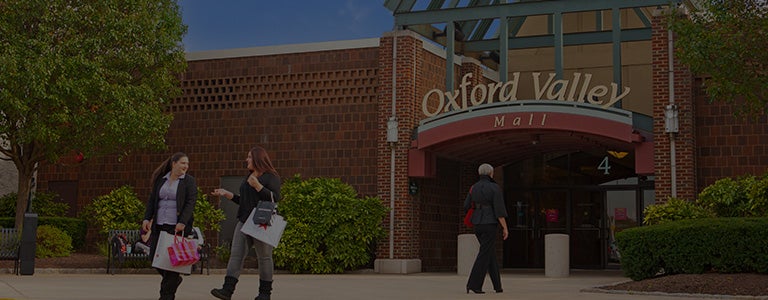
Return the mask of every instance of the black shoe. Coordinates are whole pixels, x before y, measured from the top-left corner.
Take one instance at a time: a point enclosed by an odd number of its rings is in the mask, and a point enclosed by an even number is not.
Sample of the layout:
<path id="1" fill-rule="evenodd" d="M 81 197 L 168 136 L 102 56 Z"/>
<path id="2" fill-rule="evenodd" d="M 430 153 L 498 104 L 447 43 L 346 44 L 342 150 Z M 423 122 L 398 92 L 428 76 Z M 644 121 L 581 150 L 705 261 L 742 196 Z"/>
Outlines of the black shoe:
<path id="1" fill-rule="evenodd" d="M 210 293 L 215 297 L 219 299 L 226 300 L 230 300 L 231 298 L 232 293 L 229 293 L 227 290 L 223 289 L 212 289 Z"/>
<path id="2" fill-rule="evenodd" d="M 495 289 L 495 292 L 498 293 L 503 293 L 503 289 Z"/>
<path id="3" fill-rule="evenodd" d="M 472 289 L 468 287 L 467 288 L 467 293 L 469 293 L 471 291 L 476 294 L 484 294 L 485 292 L 479 289 L 475 290 L 477 289 Z"/>

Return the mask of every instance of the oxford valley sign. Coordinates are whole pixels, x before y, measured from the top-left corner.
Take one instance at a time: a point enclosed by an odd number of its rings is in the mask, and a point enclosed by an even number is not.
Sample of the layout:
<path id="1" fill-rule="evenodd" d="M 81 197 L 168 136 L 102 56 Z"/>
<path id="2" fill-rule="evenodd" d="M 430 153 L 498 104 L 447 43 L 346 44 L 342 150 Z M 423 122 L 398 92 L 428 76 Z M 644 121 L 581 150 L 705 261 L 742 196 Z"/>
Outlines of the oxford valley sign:
<path id="1" fill-rule="evenodd" d="M 465 74 L 458 89 L 444 92 L 438 89 L 429 90 L 422 99 L 422 111 L 428 118 L 445 112 L 465 110 L 470 107 L 493 103 L 495 101 L 501 102 L 516 101 L 520 78 L 520 72 L 515 72 L 510 81 L 487 84 L 478 84 L 470 89 L 468 79 L 474 77 L 472 73 Z M 565 101 L 586 102 L 607 108 L 624 98 L 630 91 L 630 87 L 624 87 L 621 92 L 616 83 L 611 83 L 610 87 L 605 85 L 591 85 L 592 74 L 573 73 L 570 79 L 555 79 L 556 73 L 549 73 L 547 80 L 542 80 L 540 72 L 533 72 L 532 76 L 535 98 L 534 100 L 558 100 Z"/>

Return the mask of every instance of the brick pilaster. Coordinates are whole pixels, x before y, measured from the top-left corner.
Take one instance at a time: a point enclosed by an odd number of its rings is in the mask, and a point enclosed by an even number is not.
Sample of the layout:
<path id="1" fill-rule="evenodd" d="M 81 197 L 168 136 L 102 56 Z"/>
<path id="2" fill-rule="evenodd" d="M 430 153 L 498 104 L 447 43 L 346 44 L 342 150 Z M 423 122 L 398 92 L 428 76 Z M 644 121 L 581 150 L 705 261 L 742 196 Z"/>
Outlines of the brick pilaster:
<path id="1" fill-rule="evenodd" d="M 668 29 L 666 25 L 666 10 L 659 10 L 655 11 L 652 21 L 652 56 L 654 141 L 655 193 L 657 202 L 662 202 L 671 196 L 672 176 L 671 140 L 669 134 L 665 132 L 665 108 L 670 102 L 670 92 L 669 85 L 670 81 L 668 39 Z M 673 64 L 674 84 L 674 103 L 678 106 L 679 132 L 674 135 L 677 197 L 682 199 L 693 200 L 696 195 L 696 173 L 694 105 L 692 89 L 693 78 L 689 69 L 678 60 L 674 60 Z"/>
<path id="2" fill-rule="evenodd" d="M 422 43 L 411 31 L 396 31 L 387 33 L 380 40 L 379 53 L 379 80 L 378 127 L 377 174 L 378 182 L 377 195 L 387 207 L 391 207 L 391 202 L 394 197 L 394 221 L 387 215 L 383 225 L 389 234 L 391 222 L 394 222 L 394 238 L 392 255 L 390 255 L 390 235 L 380 241 L 377 250 L 377 258 L 403 260 L 420 259 L 420 211 L 417 199 L 408 194 L 408 151 L 410 147 L 412 130 L 417 126 L 419 118 L 416 114 L 420 112 L 420 98 L 417 94 L 418 78 L 416 72 L 421 69 Z M 387 143 L 387 121 L 394 115 L 398 122 L 398 141 L 394 143 Z M 391 160 L 393 152 L 395 161 L 394 170 L 394 196 L 391 192 L 392 174 Z M 396 37 L 396 55 L 392 48 Z M 395 96 L 393 101 L 393 81 L 395 81 L 394 92 Z M 395 100 L 395 112 L 391 110 Z M 395 62 L 393 68 L 393 53 Z"/>

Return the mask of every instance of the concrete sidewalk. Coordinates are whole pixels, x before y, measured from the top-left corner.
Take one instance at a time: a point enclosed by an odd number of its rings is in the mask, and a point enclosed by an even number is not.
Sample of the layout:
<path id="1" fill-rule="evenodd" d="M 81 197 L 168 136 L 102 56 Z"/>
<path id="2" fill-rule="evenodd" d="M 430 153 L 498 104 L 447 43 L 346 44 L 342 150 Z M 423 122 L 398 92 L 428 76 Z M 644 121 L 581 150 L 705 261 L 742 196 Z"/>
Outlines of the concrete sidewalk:
<path id="1" fill-rule="evenodd" d="M 310 275 L 276 274 L 272 299 L 278 300 L 301 299 L 382 299 L 393 300 L 416 299 L 538 299 L 547 300 L 610 299 L 653 300 L 682 299 L 678 296 L 623 294 L 614 294 L 585 291 L 591 288 L 626 281 L 619 271 L 583 271 L 575 270 L 566 278 L 546 278 L 542 271 L 505 271 L 502 275 L 504 293 L 495 294 L 488 279 L 483 287 L 487 294 L 465 294 L 466 276 L 460 276 L 453 273 L 420 273 L 405 275 L 387 275 L 367 273 L 335 275 Z M 119 299 L 143 300 L 158 299 L 160 276 L 156 274 L 69 274 L 42 270 L 31 276 L 0 275 L 0 299 L 58 300 Z M 222 286 L 224 274 L 194 275 L 186 276 L 177 294 L 178 300 L 216 299 L 208 293 L 213 288 Z M 233 299 L 239 300 L 252 299 L 258 294 L 258 275 L 246 274 L 241 276 Z"/>

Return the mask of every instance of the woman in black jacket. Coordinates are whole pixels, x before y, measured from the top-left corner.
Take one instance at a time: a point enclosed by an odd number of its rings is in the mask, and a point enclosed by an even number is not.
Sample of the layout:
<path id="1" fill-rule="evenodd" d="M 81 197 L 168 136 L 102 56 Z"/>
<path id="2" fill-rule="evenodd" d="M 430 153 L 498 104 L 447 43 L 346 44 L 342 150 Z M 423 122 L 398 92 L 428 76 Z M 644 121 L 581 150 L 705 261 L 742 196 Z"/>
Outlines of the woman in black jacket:
<path id="1" fill-rule="evenodd" d="M 154 172 L 152 176 L 152 189 L 146 209 L 142 226 L 143 231 L 151 231 L 149 242 L 151 246 L 150 257 L 154 257 L 161 230 L 173 234 L 180 232 L 185 236 L 191 234 L 193 227 L 193 213 L 197 195 L 197 189 L 195 178 L 187 173 L 189 166 L 189 160 L 186 154 L 177 152 L 163 162 Z M 160 291 L 160 300 L 173 300 L 178 286 L 182 283 L 182 278 L 178 272 L 156 269 L 162 276 Z"/>
<path id="2" fill-rule="evenodd" d="M 270 245 L 244 234 L 240 230 L 245 222 L 249 222 L 248 218 L 251 212 L 257 205 L 259 201 L 278 201 L 280 197 L 281 180 L 264 148 L 256 146 L 247 153 L 247 167 L 250 172 L 244 179 L 239 189 L 239 195 L 220 188 L 213 191 L 210 195 L 224 197 L 231 200 L 239 205 L 237 216 L 238 221 L 235 227 L 231 247 L 231 252 L 227 267 L 227 271 L 222 289 L 211 289 L 211 294 L 220 299 L 230 300 L 233 293 L 243 267 L 244 262 L 250 248 L 254 246 L 258 259 L 258 265 L 260 282 L 258 295 L 256 300 L 270 300 L 272 287 L 274 264 L 272 257 L 273 247 Z"/>
<path id="3" fill-rule="evenodd" d="M 464 202 L 464 209 L 467 210 L 474 205 L 475 209 L 471 219 L 480 247 L 466 286 L 467 294 L 471 291 L 475 293 L 483 293 L 482 288 L 486 274 L 490 276 L 494 289 L 498 293 L 504 292 L 501 285 L 499 266 L 495 254 L 495 244 L 498 227 L 502 227 L 502 237 L 505 241 L 508 236 L 508 230 L 506 222 L 507 213 L 501 189 L 493 179 L 493 167 L 489 164 L 482 164 L 478 169 L 479 179 L 472 187 Z"/>

